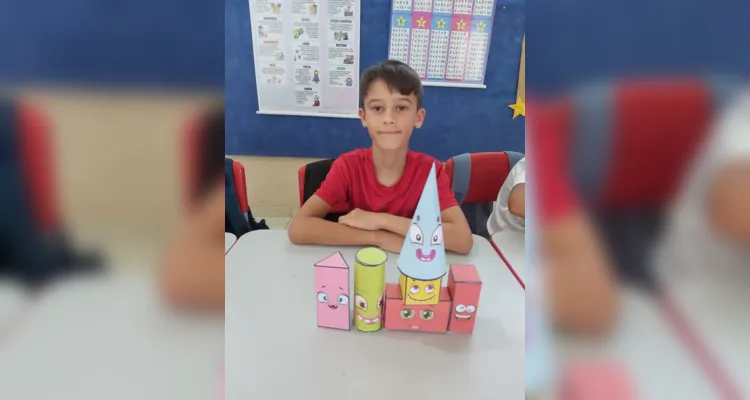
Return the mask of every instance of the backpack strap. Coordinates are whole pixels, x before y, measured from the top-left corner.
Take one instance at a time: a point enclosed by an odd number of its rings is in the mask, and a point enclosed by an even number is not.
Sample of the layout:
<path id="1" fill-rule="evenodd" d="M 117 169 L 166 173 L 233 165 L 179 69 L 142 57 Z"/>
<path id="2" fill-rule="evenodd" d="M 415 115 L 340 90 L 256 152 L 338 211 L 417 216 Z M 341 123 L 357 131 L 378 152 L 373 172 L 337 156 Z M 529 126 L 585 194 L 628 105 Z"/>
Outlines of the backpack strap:
<path id="1" fill-rule="evenodd" d="M 520 153 L 512 151 L 505 151 L 506 155 L 508 156 L 509 162 L 509 170 L 512 170 L 518 161 L 519 161 L 525 156 L 521 153 Z"/>
<path id="2" fill-rule="evenodd" d="M 713 99 L 714 109 L 713 107 L 714 114 L 720 114 L 737 96 L 741 90 L 742 86 L 742 82 L 732 77 L 724 76 L 714 76 L 709 78 L 708 79 L 708 86 L 710 87 Z"/>
<path id="3" fill-rule="evenodd" d="M 460 155 L 453 157 L 454 163 L 452 188 L 451 188 L 458 203 L 462 204 L 468 192 L 471 175 L 471 153 L 465 153 Z"/>
<path id="4" fill-rule="evenodd" d="M 574 125 L 572 139 L 572 177 L 586 202 L 595 202 L 607 172 L 611 151 L 613 131 L 614 94 L 611 86 L 606 84 L 599 84 L 584 87 L 575 95 L 575 108 Z"/>

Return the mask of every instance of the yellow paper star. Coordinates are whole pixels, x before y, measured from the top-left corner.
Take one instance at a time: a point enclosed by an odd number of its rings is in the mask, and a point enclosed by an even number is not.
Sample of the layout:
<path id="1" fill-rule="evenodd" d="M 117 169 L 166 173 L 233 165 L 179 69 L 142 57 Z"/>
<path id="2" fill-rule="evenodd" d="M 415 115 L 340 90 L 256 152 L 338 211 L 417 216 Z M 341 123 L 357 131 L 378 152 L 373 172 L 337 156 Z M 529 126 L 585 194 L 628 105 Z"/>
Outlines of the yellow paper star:
<path id="1" fill-rule="evenodd" d="M 482 32 L 486 26 L 481 20 L 477 25 L 477 27 L 478 31 Z"/>
<path id="2" fill-rule="evenodd" d="M 402 17 L 399 17 L 398 21 L 397 19 L 398 26 L 405 26 L 405 24 L 406 20 Z"/>
<path id="3" fill-rule="evenodd" d="M 417 21 L 418 23 L 418 27 L 421 28 L 425 28 L 425 24 L 427 21 L 422 18 L 424 17 L 419 17 L 421 18 Z"/>
<path id="4" fill-rule="evenodd" d="M 461 20 L 457 22 L 457 29 L 460 30 L 464 30 L 466 25 L 464 21 L 462 20 Z"/>
<path id="5" fill-rule="evenodd" d="M 444 29 L 445 27 L 445 22 L 441 17 L 441 19 L 437 21 L 437 25 L 439 29 Z"/>
<path id="6" fill-rule="evenodd" d="M 525 117 L 525 103 L 523 99 L 519 96 L 520 97 L 517 97 L 516 103 L 508 106 L 509 108 L 513 109 L 513 119 L 514 119 L 520 115 Z"/>

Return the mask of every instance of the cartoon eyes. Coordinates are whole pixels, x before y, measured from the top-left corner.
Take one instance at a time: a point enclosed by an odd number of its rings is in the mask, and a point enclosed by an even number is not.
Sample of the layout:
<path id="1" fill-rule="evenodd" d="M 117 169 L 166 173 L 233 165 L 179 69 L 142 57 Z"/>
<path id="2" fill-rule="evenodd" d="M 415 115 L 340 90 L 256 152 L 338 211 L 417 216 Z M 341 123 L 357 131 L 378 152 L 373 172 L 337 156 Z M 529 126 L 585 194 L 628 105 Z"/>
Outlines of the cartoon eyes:
<path id="1" fill-rule="evenodd" d="M 326 293 L 324 292 L 318 292 L 317 297 L 318 301 L 322 303 L 327 303 L 328 301 L 328 297 Z"/>
<path id="2" fill-rule="evenodd" d="M 431 238 L 430 244 L 433 246 L 439 245 L 443 244 L 443 235 L 442 226 L 438 226 L 434 231 Z"/>
<path id="3" fill-rule="evenodd" d="M 412 224 L 409 230 L 409 238 L 412 244 L 416 244 L 421 245 L 423 244 L 423 233 L 419 226 L 415 224 Z M 442 233 L 441 236 L 442 238 Z"/>
<path id="4" fill-rule="evenodd" d="M 412 224 L 409 230 L 409 239 L 412 244 L 423 245 L 424 243 L 424 235 L 420 227 L 416 224 Z M 433 232 L 429 240 L 430 245 L 435 246 L 443 244 L 443 234 L 442 227 L 440 224 Z"/>
<path id="5" fill-rule="evenodd" d="M 415 294 L 419 292 L 420 288 L 418 285 L 412 285 L 409 289 L 410 293 Z"/>
<path id="6" fill-rule="evenodd" d="M 423 310 L 420 314 L 420 318 L 423 320 L 427 321 L 431 320 L 434 316 L 434 312 L 430 310 Z"/>
<path id="7" fill-rule="evenodd" d="M 403 319 L 411 319 L 414 315 L 414 314 L 413 310 L 409 309 L 403 309 L 400 314 Z"/>
<path id="8" fill-rule="evenodd" d="M 368 307 L 368 304 L 366 299 L 360 295 L 356 295 L 355 299 L 355 303 L 357 307 L 363 311 L 367 311 Z"/>
<path id="9" fill-rule="evenodd" d="M 384 299 L 382 294 L 378 300 L 377 304 L 377 308 L 378 310 L 382 310 L 383 306 Z"/>
<path id="10" fill-rule="evenodd" d="M 348 304 L 349 299 L 347 295 L 342 295 L 344 294 L 340 295 L 339 295 L 337 300 L 339 305 L 344 305 Z"/>
<path id="11" fill-rule="evenodd" d="M 425 288 L 425 292 L 428 294 L 432 294 L 433 293 L 435 289 L 433 285 L 427 285 Z"/>
<path id="12" fill-rule="evenodd" d="M 463 312 L 472 313 L 476 311 L 476 307 L 472 305 L 466 306 L 462 304 L 460 304 L 455 307 L 455 311 L 458 312 Z"/>

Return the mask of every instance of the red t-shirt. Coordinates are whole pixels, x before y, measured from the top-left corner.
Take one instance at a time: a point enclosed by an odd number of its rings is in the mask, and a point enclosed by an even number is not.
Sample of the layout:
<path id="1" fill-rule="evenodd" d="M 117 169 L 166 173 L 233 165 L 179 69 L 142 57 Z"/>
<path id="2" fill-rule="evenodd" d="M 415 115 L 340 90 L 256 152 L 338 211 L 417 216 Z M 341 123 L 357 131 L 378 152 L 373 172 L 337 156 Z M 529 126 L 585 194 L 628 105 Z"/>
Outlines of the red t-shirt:
<path id="1" fill-rule="evenodd" d="M 458 205 L 450 186 L 450 182 L 441 162 L 425 154 L 409 151 L 403 175 L 395 185 L 387 188 L 378 182 L 373 162 L 371 148 L 355 150 L 341 155 L 333 164 L 323 183 L 315 194 L 331 206 L 345 202 L 352 209 L 358 208 L 367 211 L 391 214 L 407 218 L 412 218 L 417 206 L 432 165 L 435 162 L 439 200 L 441 211 Z"/>

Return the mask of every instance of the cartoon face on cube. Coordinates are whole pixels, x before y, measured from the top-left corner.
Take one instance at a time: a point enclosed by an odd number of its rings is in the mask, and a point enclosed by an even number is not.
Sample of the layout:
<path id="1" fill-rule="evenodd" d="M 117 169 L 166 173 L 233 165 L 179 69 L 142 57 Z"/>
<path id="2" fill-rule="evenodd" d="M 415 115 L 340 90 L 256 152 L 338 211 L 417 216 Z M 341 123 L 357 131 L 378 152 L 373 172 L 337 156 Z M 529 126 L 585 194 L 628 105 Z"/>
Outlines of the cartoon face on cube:
<path id="1" fill-rule="evenodd" d="M 440 302 L 436 305 L 410 305 L 404 304 L 399 284 L 388 284 L 386 291 L 385 322 L 385 330 L 392 330 L 417 331 L 425 332 L 446 333 L 450 316 L 451 304 L 450 297 L 446 287 L 441 288 L 443 293 L 440 297 Z"/>
<path id="2" fill-rule="evenodd" d="M 402 274 L 399 280 L 399 285 L 401 292 L 401 297 L 405 304 L 427 304 L 434 305 L 439 303 L 441 294 L 440 293 L 442 278 L 429 281 L 421 281 L 410 278 Z"/>
<path id="3" fill-rule="evenodd" d="M 440 289 L 442 278 L 446 272 L 445 253 L 436 177 L 436 168 L 433 164 L 425 184 L 410 227 L 402 248 L 398 261 L 398 268 L 401 273 L 400 284 L 404 304 L 423 304 L 438 305 L 440 300 Z"/>
<path id="4" fill-rule="evenodd" d="M 349 291 L 349 268 L 339 251 L 315 264 L 315 281 L 317 308 L 317 319 L 319 327 L 349 330 L 351 321 Z"/>
<path id="5" fill-rule="evenodd" d="M 385 298 L 385 264 L 387 260 L 387 255 L 382 249 L 372 247 L 359 250 L 356 255 L 355 266 L 355 273 L 354 324 L 357 329 L 364 332 L 373 332 L 382 329 L 382 316 Z"/>
<path id="6" fill-rule="evenodd" d="M 453 332 L 472 333 L 476 320 L 482 283 L 477 270 L 473 265 L 451 265 L 448 281 L 448 291 L 452 299 L 452 306 L 449 325 L 449 331 Z"/>

